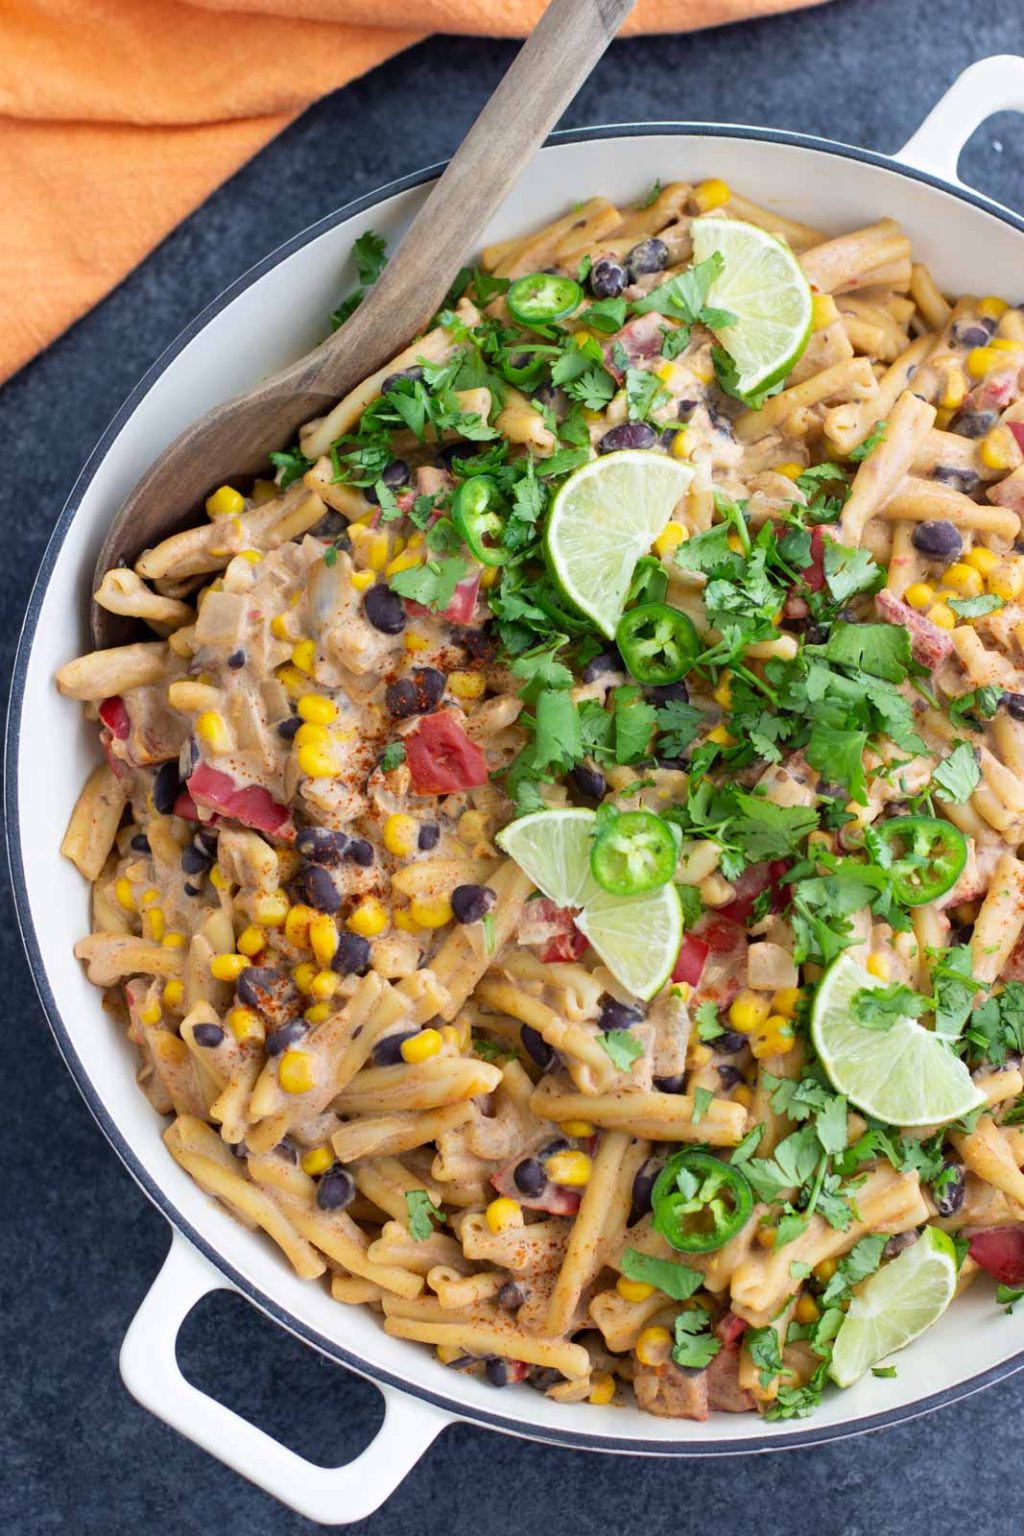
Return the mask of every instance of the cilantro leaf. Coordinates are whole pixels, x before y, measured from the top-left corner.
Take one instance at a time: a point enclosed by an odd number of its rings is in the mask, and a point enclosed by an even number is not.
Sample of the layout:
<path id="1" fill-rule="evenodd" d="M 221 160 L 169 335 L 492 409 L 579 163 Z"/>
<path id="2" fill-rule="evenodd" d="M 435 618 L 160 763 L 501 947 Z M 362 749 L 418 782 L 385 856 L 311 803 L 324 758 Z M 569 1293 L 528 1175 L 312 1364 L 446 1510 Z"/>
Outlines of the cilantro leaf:
<path id="1" fill-rule="evenodd" d="M 405 1200 L 407 1211 L 407 1228 L 414 1241 L 424 1241 L 433 1234 L 433 1222 L 442 1223 L 447 1222 L 447 1216 L 433 1203 L 427 1189 L 413 1189 L 405 1192 Z"/>
<path id="2" fill-rule="evenodd" d="M 699 1039 L 703 1041 L 709 1041 L 717 1038 L 725 1032 L 720 1020 L 717 1005 L 709 999 L 698 1005 L 695 1015 L 695 1022 Z"/>
<path id="3" fill-rule="evenodd" d="M 659 756 L 669 758 L 681 757 L 699 734 L 705 720 L 702 712 L 694 707 L 677 700 L 670 700 L 656 708 L 657 750 Z"/>
<path id="4" fill-rule="evenodd" d="M 930 1001 L 902 983 L 893 983 L 881 988 L 864 988 L 855 993 L 852 1001 L 854 1015 L 862 1028 L 879 1031 L 888 1031 L 899 1019 L 907 1017 L 915 1019 L 930 1010 Z"/>
<path id="5" fill-rule="evenodd" d="M 697 1087 L 694 1091 L 694 1102 L 691 1120 L 693 1124 L 699 1123 L 714 1100 L 714 1095 L 712 1091 L 703 1087 Z"/>
<path id="6" fill-rule="evenodd" d="M 856 668 L 875 677 L 894 683 L 902 682 L 910 670 L 912 660 L 909 633 L 901 626 L 889 624 L 854 624 L 842 622 L 833 626 L 827 642 L 821 650 L 826 660 L 837 665 Z"/>
<path id="7" fill-rule="evenodd" d="M 598 1041 L 619 1071 L 628 1072 L 634 1063 L 644 1052 L 644 1044 L 627 1029 L 616 1029 L 598 1035 Z"/>
<path id="8" fill-rule="evenodd" d="M 776 1377 L 780 1376 L 785 1369 L 782 1357 L 780 1336 L 774 1327 L 768 1325 L 760 1328 L 747 1328 L 743 1337 L 743 1344 L 753 1364 L 759 1368 L 759 1382 L 762 1387 L 768 1387 Z"/>
<path id="9" fill-rule="evenodd" d="M 553 644 L 522 653 L 511 665 L 512 675 L 524 680 L 524 685 L 520 690 L 520 695 L 527 705 L 534 704 L 540 692 L 545 688 L 558 689 L 567 689 L 572 687 L 574 679 L 571 671 L 563 662 L 556 660 L 556 653 L 567 643 L 567 636 L 557 636 Z"/>
<path id="10" fill-rule="evenodd" d="M 390 772 L 403 764 L 406 759 L 406 749 L 400 741 L 392 741 L 386 746 L 379 760 L 379 766 L 383 772 Z"/>
<path id="11" fill-rule="evenodd" d="M 691 1310 L 678 1313 L 675 1322 L 675 1344 L 671 1353 L 672 1362 L 685 1369 L 704 1369 L 721 1349 L 721 1342 L 710 1330 L 710 1313 L 702 1307 L 696 1307 Z"/>
<path id="12" fill-rule="evenodd" d="M 734 360 L 721 346 L 712 347 L 712 360 L 719 387 L 727 395 L 738 400 L 750 409 L 757 410 L 764 404 L 765 400 L 781 391 L 785 380 L 751 391 L 741 390 L 739 386 L 739 374 Z"/>
<path id="13" fill-rule="evenodd" d="M 397 573 L 389 579 L 390 589 L 401 596 L 420 603 L 435 612 L 440 612 L 447 608 L 453 598 L 456 586 L 466 576 L 467 566 L 461 558 L 449 558 L 440 560 L 428 560 L 423 564 Z"/>
<path id="14" fill-rule="evenodd" d="M 969 619 L 981 617 L 998 610 L 1004 606 L 1003 600 L 993 594 L 982 594 L 974 597 L 964 598 L 951 597 L 947 599 L 949 607 L 962 619 Z"/>
<path id="15" fill-rule="evenodd" d="M 858 593 L 874 590 L 883 580 L 883 572 L 866 549 L 859 547 L 846 547 L 826 537 L 824 541 L 824 569 L 827 587 L 835 602 L 841 605 Z"/>
<path id="16" fill-rule="evenodd" d="M 872 432 L 857 446 L 851 450 L 848 456 L 853 462 L 860 462 L 867 458 L 885 438 L 888 424 L 886 420 L 881 420 L 876 422 Z"/>
<path id="17" fill-rule="evenodd" d="M 949 701 L 948 712 L 951 720 L 957 725 L 966 724 L 974 728 L 978 720 L 988 720 L 996 714 L 1003 696 L 1003 689 L 995 686 L 983 686 Z"/>
<path id="18" fill-rule="evenodd" d="M 302 477 L 313 466 L 313 461 L 306 458 L 297 447 L 290 450 L 274 451 L 268 454 L 270 462 L 280 474 L 279 486 L 283 490 Z"/>
<path id="19" fill-rule="evenodd" d="M 960 945 L 951 948 L 927 951 L 932 962 L 931 978 L 934 991 L 935 1033 L 948 1041 L 957 1040 L 970 1013 L 974 996 L 983 985 L 973 977 L 973 954 L 969 945 Z"/>
<path id="20" fill-rule="evenodd" d="M 649 753 L 650 740 L 657 721 L 657 709 L 645 700 L 642 688 L 636 685 L 624 685 L 613 690 L 615 744 L 615 759 L 618 764 L 624 765 L 643 760 Z"/>
<path id="21" fill-rule="evenodd" d="M 668 402 L 670 396 L 654 372 L 638 369 L 632 366 L 627 369 L 625 383 L 629 419 L 633 421 L 646 421 L 653 411 Z"/>
<path id="22" fill-rule="evenodd" d="M 730 836 L 738 842 L 750 863 L 784 857 L 817 826 L 817 813 L 812 807 L 779 805 L 755 794 L 734 790 L 731 797 L 736 812 L 730 826 Z"/>
<path id="23" fill-rule="evenodd" d="M 686 1301 L 704 1284 L 704 1275 L 681 1262 L 654 1258 L 628 1246 L 622 1253 L 621 1260 L 622 1273 L 627 1278 L 655 1286 L 660 1291 L 677 1301 Z"/>
<path id="24" fill-rule="evenodd" d="M 975 755 L 975 750 L 968 742 L 958 742 L 954 749 L 938 766 L 933 773 L 930 788 L 943 798 L 954 803 L 962 804 L 969 800 L 980 781 L 981 771 Z"/>
<path id="25" fill-rule="evenodd" d="M 823 773 L 830 781 L 843 785 L 857 804 L 867 805 L 866 780 L 863 758 L 868 739 L 867 730 L 852 730 L 836 727 L 824 720 L 814 721 L 805 751 L 808 763 Z"/>

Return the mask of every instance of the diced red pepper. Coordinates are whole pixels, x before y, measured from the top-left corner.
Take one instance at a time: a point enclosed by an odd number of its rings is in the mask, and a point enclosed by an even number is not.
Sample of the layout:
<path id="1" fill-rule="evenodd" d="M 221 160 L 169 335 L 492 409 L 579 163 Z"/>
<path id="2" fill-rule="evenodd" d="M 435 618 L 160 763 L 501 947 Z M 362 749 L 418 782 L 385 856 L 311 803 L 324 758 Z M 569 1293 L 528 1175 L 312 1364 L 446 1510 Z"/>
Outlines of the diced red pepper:
<path id="1" fill-rule="evenodd" d="M 771 889 L 771 911 L 779 911 L 784 904 L 783 879 L 790 866 L 785 859 L 750 865 L 735 884 L 736 895 L 733 900 L 723 907 L 716 909 L 716 915 L 739 924 L 744 924 L 748 921 L 759 898 L 764 890 Z"/>
<path id="2" fill-rule="evenodd" d="M 448 606 L 436 616 L 448 622 L 456 624 L 468 624 L 474 614 L 477 602 L 481 574 L 479 570 L 458 583 Z M 425 616 L 432 616 L 432 610 L 412 600 L 406 600 L 407 611 L 412 615 Z"/>
<path id="3" fill-rule="evenodd" d="M 130 715 L 121 695 L 114 695 L 103 700 L 98 707 L 99 717 L 117 740 L 127 740 L 130 728 Z"/>
<path id="4" fill-rule="evenodd" d="M 698 986 L 709 952 L 709 944 L 692 933 L 688 933 L 684 936 L 671 977 L 673 983 L 685 983 L 691 986 Z"/>
<path id="5" fill-rule="evenodd" d="M 989 1229 L 975 1233 L 969 1238 L 969 1255 L 984 1269 L 1001 1283 L 1016 1287 L 1024 1285 L 1024 1224 Z"/>
<path id="6" fill-rule="evenodd" d="M 481 786 L 488 782 L 489 772 L 486 758 L 478 746 L 472 742 L 450 712 L 443 711 L 422 717 L 418 728 L 403 739 L 414 791 L 419 794 L 441 795 Z"/>
<path id="7" fill-rule="evenodd" d="M 295 829 L 289 809 L 273 799 L 268 790 L 260 785 L 237 786 L 228 774 L 201 762 L 194 769 L 188 780 L 188 793 L 195 806 L 216 811 L 249 827 L 288 842 L 295 838 Z"/>
<path id="8" fill-rule="evenodd" d="M 183 788 L 176 798 L 173 808 L 173 814 L 184 819 L 195 821 L 199 821 L 198 810 L 188 790 Z M 213 817 L 214 822 L 219 818 Z"/>
<path id="9" fill-rule="evenodd" d="M 548 1182 L 540 1194 L 532 1197 L 524 1194 L 515 1182 L 514 1172 L 522 1158 L 520 1157 L 491 1176 L 490 1182 L 498 1193 L 516 1200 L 521 1205 L 531 1209 L 543 1211 L 549 1214 L 567 1216 L 578 1213 L 582 1198 L 582 1192 Z"/>

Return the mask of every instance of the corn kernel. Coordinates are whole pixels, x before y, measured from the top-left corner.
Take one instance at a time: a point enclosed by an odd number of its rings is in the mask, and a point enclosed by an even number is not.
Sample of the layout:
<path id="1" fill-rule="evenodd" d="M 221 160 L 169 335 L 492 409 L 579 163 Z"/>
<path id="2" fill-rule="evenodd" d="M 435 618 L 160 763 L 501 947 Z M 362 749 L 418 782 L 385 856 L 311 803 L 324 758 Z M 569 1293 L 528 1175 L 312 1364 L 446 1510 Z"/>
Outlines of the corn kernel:
<path id="1" fill-rule="evenodd" d="M 308 941 L 315 957 L 321 967 L 329 966 L 338 948 L 339 938 L 338 932 L 334 919 L 326 913 L 320 913 L 309 921 Z"/>
<path id="2" fill-rule="evenodd" d="M 732 701 L 731 677 L 727 674 L 722 677 L 713 693 L 713 698 L 723 709 L 730 709 Z"/>
<path id="3" fill-rule="evenodd" d="M 305 994 L 309 994 L 313 980 L 318 972 L 317 966 L 312 961 L 306 961 L 294 966 L 292 973 L 292 978 L 299 991 Z"/>
<path id="4" fill-rule="evenodd" d="M 838 1261 L 834 1258 L 830 1257 L 821 1261 L 812 1268 L 813 1278 L 822 1284 L 826 1284 L 835 1276 L 838 1266 Z"/>
<path id="5" fill-rule="evenodd" d="M 431 929 L 442 928 L 453 920 L 453 912 L 448 896 L 414 896 L 410 902 L 410 915 L 419 926 Z"/>
<path id="6" fill-rule="evenodd" d="M 185 934 L 177 931 L 166 931 L 161 941 L 162 947 L 172 950 L 183 950 L 187 945 L 188 941 Z"/>
<path id="7" fill-rule="evenodd" d="M 729 1019 L 734 1029 L 742 1033 L 750 1033 L 761 1026 L 769 1017 L 770 1005 L 767 999 L 755 992 L 745 989 L 736 996 L 729 1009 Z"/>
<path id="8" fill-rule="evenodd" d="M 309 1025 L 317 1025 L 329 1018 L 334 1011 L 333 1003 L 322 1001 L 313 1004 L 303 1012 L 303 1018 Z"/>
<path id="9" fill-rule="evenodd" d="M 713 1052 L 709 1046 L 700 1042 L 695 1042 L 689 1046 L 688 1055 L 688 1065 L 698 1068 L 708 1065 L 713 1058 Z"/>
<path id="10" fill-rule="evenodd" d="M 398 555 L 387 564 L 385 573 L 389 578 L 403 571 L 412 569 L 423 563 L 424 555 L 423 551 L 408 549 Z"/>
<path id="11" fill-rule="evenodd" d="M 994 551 L 980 545 L 973 548 L 962 557 L 964 562 L 979 572 L 986 577 L 999 563 L 999 558 Z"/>
<path id="12" fill-rule="evenodd" d="M 418 844 L 419 824 L 413 817 L 403 813 L 395 813 L 388 816 L 384 824 L 382 836 L 385 848 L 397 857 L 406 857 L 416 850 Z"/>
<path id="13" fill-rule="evenodd" d="M 152 886 L 143 891 L 139 903 L 140 909 L 144 910 L 160 902 L 160 894 L 158 890 Z"/>
<path id="14" fill-rule="evenodd" d="M 496 1235 L 511 1229 L 520 1228 L 525 1224 L 522 1207 L 517 1200 L 507 1197 L 499 1197 L 489 1203 L 486 1208 L 485 1215 L 489 1230 Z"/>
<path id="15" fill-rule="evenodd" d="M 235 981 L 248 966 L 249 962 L 245 956 L 237 953 L 223 953 L 213 956 L 210 962 L 210 970 L 213 977 L 218 981 L 229 982 Z"/>
<path id="16" fill-rule="evenodd" d="M 776 1237 L 776 1228 L 770 1225 L 763 1225 L 758 1227 L 756 1234 L 756 1240 L 759 1246 L 769 1250 L 774 1248 Z"/>
<path id="17" fill-rule="evenodd" d="M 459 838 L 466 843 L 471 845 L 489 839 L 492 829 L 492 822 L 490 816 L 484 811 L 473 809 L 463 813 L 457 824 L 457 830 Z"/>
<path id="18" fill-rule="evenodd" d="M 812 1296 L 805 1295 L 798 1300 L 795 1310 L 796 1319 L 799 1323 L 808 1324 L 816 1322 L 820 1316 L 820 1309 Z"/>
<path id="19" fill-rule="evenodd" d="M 312 1066 L 312 1059 L 308 1052 L 292 1048 L 285 1051 L 279 1059 L 278 1070 L 278 1082 L 282 1089 L 289 1094 L 302 1094 L 310 1090 L 314 1085 L 315 1079 Z"/>
<path id="20" fill-rule="evenodd" d="M 658 365 L 653 371 L 656 377 L 660 379 L 663 383 L 670 384 L 675 374 L 676 370 L 674 362 L 670 361 L 666 361 Z"/>
<path id="21" fill-rule="evenodd" d="M 644 1330 L 637 1339 L 634 1349 L 635 1358 L 642 1364 L 650 1366 L 658 1366 L 666 1363 L 670 1354 L 673 1341 L 672 1336 L 667 1328 L 660 1326 L 654 1326 Z"/>
<path id="22" fill-rule="evenodd" d="M 589 1155 L 579 1150 L 567 1150 L 552 1154 L 545 1162 L 545 1173 L 552 1182 L 572 1188 L 582 1188 L 588 1183 L 592 1172 L 592 1161 Z"/>
<path id="23" fill-rule="evenodd" d="M 951 630 L 957 626 L 958 621 L 955 615 L 945 602 L 940 601 L 927 610 L 926 616 L 929 621 L 938 627 L 945 630 Z"/>
<path id="24" fill-rule="evenodd" d="M 744 554 L 744 544 L 738 533 L 730 533 L 727 537 L 727 544 L 730 551 L 735 554 Z"/>
<path id="25" fill-rule="evenodd" d="M 990 371 L 1007 365 L 1007 360 L 1000 349 L 992 347 L 991 345 L 973 348 L 968 354 L 966 363 L 969 373 L 977 379 L 986 376 Z"/>
<path id="26" fill-rule="evenodd" d="M 314 668 L 316 656 L 316 649 L 315 642 L 309 638 L 299 642 L 293 649 L 291 659 L 293 665 L 301 672 L 308 674 L 312 674 Z"/>
<path id="27" fill-rule="evenodd" d="M 276 497 L 279 489 L 275 481 L 266 479 L 257 479 L 252 487 L 251 499 L 255 505 L 262 505 Z"/>
<path id="28" fill-rule="evenodd" d="M 329 778 L 336 777 L 340 771 L 339 765 L 330 752 L 322 747 L 307 744 L 300 747 L 298 751 L 298 763 L 301 771 L 307 778 Z"/>
<path id="29" fill-rule="evenodd" d="M 152 906 L 143 914 L 143 927 L 147 935 L 153 942 L 160 943 L 164 937 L 165 929 L 165 915 L 161 906 Z"/>
<path id="30" fill-rule="evenodd" d="M 153 1002 L 140 1008 L 138 1016 L 141 1022 L 145 1025 L 152 1026 L 158 1024 L 162 1016 L 162 1010 L 159 1002 Z"/>
<path id="31" fill-rule="evenodd" d="M 693 199 L 700 211 L 706 213 L 725 205 L 731 197 L 731 192 L 727 182 L 718 178 L 712 178 L 700 183 L 694 190 Z"/>
<path id="32" fill-rule="evenodd" d="M 455 1048 L 460 1053 L 465 1053 L 469 1051 L 472 1043 L 472 1031 L 471 1024 L 468 1018 L 462 1016 L 457 1019 L 452 1026 L 445 1026 L 453 1031 Z"/>
<path id="33" fill-rule="evenodd" d="M 936 594 L 934 588 L 925 582 L 917 582 L 909 585 L 905 591 L 904 600 L 913 608 L 920 610 L 925 609 L 935 602 Z"/>
<path id="34" fill-rule="evenodd" d="M 794 462 L 786 462 L 773 466 L 773 472 L 795 482 L 797 478 L 805 472 L 805 466 Z"/>
<path id="35" fill-rule="evenodd" d="M 1003 560 L 986 577 L 986 585 L 989 592 L 1007 602 L 1011 602 L 1019 595 L 1024 584 L 1024 563 L 1017 561 Z"/>
<path id="36" fill-rule="evenodd" d="M 288 641 L 294 638 L 292 633 L 290 616 L 284 613 L 274 615 L 269 626 L 272 637 L 280 641 Z"/>
<path id="37" fill-rule="evenodd" d="M 677 428 L 673 435 L 669 455 L 678 460 L 686 459 L 688 455 L 688 439 L 685 428 Z M 682 542 L 689 538 L 688 532 L 684 529 L 682 533 Z"/>
<path id="38" fill-rule="evenodd" d="M 335 1162 L 333 1151 L 329 1147 L 321 1146 L 309 1149 L 302 1155 L 300 1166 L 303 1172 L 312 1177 L 325 1173 Z"/>
<path id="39" fill-rule="evenodd" d="M 962 562 L 957 562 L 946 568 L 942 579 L 945 586 L 952 589 L 958 596 L 971 598 L 981 594 L 983 585 L 982 576 L 974 567 Z"/>
<path id="40" fill-rule="evenodd" d="M 587 1400 L 592 1405 L 604 1406 L 610 1404 L 614 1399 L 616 1387 L 615 1379 L 610 1373 L 603 1371 L 593 1371 L 590 1378 L 590 1385 Z"/>
<path id="41" fill-rule="evenodd" d="M 297 701 L 308 689 L 308 678 L 294 666 L 289 663 L 276 668 L 275 676 L 285 689 L 291 699 Z"/>
<path id="42" fill-rule="evenodd" d="M 719 725 L 712 730 L 707 735 L 707 741 L 726 747 L 730 747 L 735 744 L 735 739 L 727 729 L 723 726 Z"/>
<path id="43" fill-rule="evenodd" d="M 375 582 L 375 576 L 373 572 L 368 570 L 361 570 L 359 571 L 353 571 L 351 575 L 351 584 L 357 591 L 364 592 L 370 588 Z"/>
<path id="44" fill-rule="evenodd" d="M 455 670 L 449 674 L 447 682 L 448 689 L 453 696 L 464 701 L 470 701 L 478 699 L 483 695 L 486 685 L 486 679 L 483 673 L 463 670 Z"/>
<path id="45" fill-rule="evenodd" d="M 839 317 L 839 312 L 834 299 L 830 294 L 818 294 L 812 298 L 812 328 L 815 332 L 825 329 Z"/>
<path id="46" fill-rule="evenodd" d="M 995 336 L 989 341 L 988 346 L 995 351 L 1012 353 L 1021 351 L 1022 343 L 1009 337 Z"/>
<path id="47" fill-rule="evenodd" d="M 796 987 L 778 989 L 773 996 L 771 1003 L 771 1012 L 780 1015 L 787 1020 L 795 1017 L 803 995 L 801 989 Z"/>
<path id="48" fill-rule="evenodd" d="M 313 747 L 323 751 L 330 751 L 334 740 L 328 728 L 324 725 L 311 722 L 304 722 L 297 730 L 293 739 L 296 750 L 305 746 Z"/>
<path id="49" fill-rule="evenodd" d="M 967 392 L 967 383 L 960 368 L 951 369 L 946 373 L 942 392 L 939 399 L 940 406 L 944 409 L 954 411 L 961 406 Z"/>
<path id="50" fill-rule="evenodd" d="M 397 907 L 393 910 L 392 919 L 395 927 L 404 932 L 415 933 L 421 932 L 419 926 L 412 917 L 408 907 Z"/>
<path id="51" fill-rule="evenodd" d="M 406 651 L 414 653 L 423 651 L 429 648 L 429 641 L 424 637 L 411 631 L 406 631 L 404 638 L 404 647 Z"/>
<path id="52" fill-rule="evenodd" d="M 265 1038 L 265 1028 L 257 1013 L 251 1008 L 239 1006 L 228 1011 L 226 1022 L 237 1042 L 244 1043 L 251 1041 L 262 1042 Z"/>
<path id="53" fill-rule="evenodd" d="M 114 890 L 117 901 L 127 911 L 134 912 L 136 907 L 134 895 L 131 883 L 127 878 L 122 876 L 115 883 Z"/>
<path id="54" fill-rule="evenodd" d="M 302 695 L 297 703 L 297 713 L 303 721 L 326 727 L 338 718 L 338 709 L 334 701 L 321 694 L 311 693 Z"/>
<path id="55" fill-rule="evenodd" d="M 378 898 L 370 896 L 363 899 L 346 919 L 346 926 L 349 930 L 367 938 L 375 937 L 384 931 L 388 924 L 388 912 Z"/>
<path id="56" fill-rule="evenodd" d="M 588 1138 L 596 1134 L 596 1128 L 593 1123 L 579 1118 L 560 1122 L 560 1129 L 568 1136 L 576 1138 Z"/>
<path id="57" fill-rule="evenodd" d="M 162 1003 L 169 1008 L 178 1008 L 182 1002 L 184 995 L 184 983 L 176 978 L 166 982 L 162 994 Z"/>
<path id="58" fill-rule="evenodd" d="M 870 974 L 883 981 L 887 981 L 890 976 L 891 968 L 887 957 L 877 953 L 871 953 L 864 964 Z"/>
<path id="59" fill-rule="evenodd" d="M 423 1062 L 438 1054 L 442 1048 L 442 1040 L 439 1030 L 429 1027 L 420 1030 L 416 1035 L 411 1036 L 403 1042 L 400 1049 L 403 1060 L 411 1064 Z"/>
<path id="60" fill-rule="evenodd" d="M 340 976 L 331 969 L 322 969 L 316 973 L 310 984 L 310 994 L 317 1002 L 328 1001 L 333 997 L 340 985 Z"/>
<path id="61" fill-rule="evenodd" d="M 642 1302 L 654 1294 L 656 1288 L 648 1283 L 627 1278 L 625 1275 L 620 1275 L 616 1282 L 616 1290 L 621 1297 L 628 1302 L 633 1303 Z"/>
<path id="62" fill-rule="evenodd" d="M 207 514 L 212 520 L 230 516 L 236 516 L 244 510 L 245 502 L 243 496 L 235 489 L 227 485 L 222 485 L 206 499 L 205 507 Z"/>
<path id="63" fill-rule="evenodd" d="M 977 314 L 983 318 L 999 321 L 1009 308 L 1008 302 L 998 296 L 986 296 L 979 300 L 977 306 Z"/>
<path id="64" fill-rule="evenodd" d="M 310 925 L 314 917 L 318 915 L 315 909 L 307 905 L 297 903 L 289 908 L 284 919 L 284 934 L 289 943 L 296 948 L 309 948 L 309 935 Z"/>
<path id="65" fill-rule="evenodd" d="M 679 523 L 669 522 L 654 542 L 654 550 L 659 557 L 664 559 L 673 554 L 686 539 L 686 531 Z"/>
<path id="66" fill-rule="evenodd" d="M 1019 457 L 1019 453 L 1014 438 L 1005 427 L 997 426 L 989 431 L 981 441 L 979 448 L 980 457 L 983 464 L 993 470 L 1005 470 L 1014 467 Z"/>
<path id="67" fill-rule="evenodd" d="M 753 1093 L 750 1087 L 746 1083 L 741 1083 L 733 1090 L 732 1097 L 733 1102 L 739 1103 L 743 1108 L 749 1108 L 753 1101 Z"/>
<path id="68" fill-rule="evenodd" d="M 265 947 L 266 937 L 264 931 L 258 926 L 250 925 L 241 933 L 236 941 L 236 947 L 239 953 L 251 958 L 257 955 Z"/>
<path id="69" fill-rule="evenodd" d="M 366 541 L 365 556 L 368 568 L 377 573 L 382 572 L 388 563 L 389 549 L 389 543 L 387 534 L 383 532 L 376 532 Z"/>

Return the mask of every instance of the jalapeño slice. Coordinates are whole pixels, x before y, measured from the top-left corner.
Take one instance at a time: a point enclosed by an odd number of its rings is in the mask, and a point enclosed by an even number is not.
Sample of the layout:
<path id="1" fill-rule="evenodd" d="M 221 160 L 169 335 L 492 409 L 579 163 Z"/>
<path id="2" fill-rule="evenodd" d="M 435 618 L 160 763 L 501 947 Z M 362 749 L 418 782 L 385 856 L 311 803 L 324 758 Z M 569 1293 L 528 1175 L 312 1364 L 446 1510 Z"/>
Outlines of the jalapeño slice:
<path id="1" fill-rule="evenodd" d="M 753 1192 L 746 1177 L 739 1168 L 723 1162 L 709 1153 L 697 1151 L 682 1151 L 669 1158 L 654 1184 L 652 1193 L 653 1225 L 672 1247 L 681 1252 L 708 1252 L 718 1249 L 739 1232 L 749 1217 L 753 1207 Z"/>
<path id="2" fill-rule="evenodd" d="M 661 888 L 673 878 L 678 858 L 678 843 L 669 824 L 651 811 L 639 810 L 620 813 L 595 837 L 591 852 L 591 873 L 601 888 L 612 894 L 626 896 L 638 895 Z"/>
<path id="3" fill-rule="evenodd" d="M 624 614 L 617 627 L 615 640 L 630 674 L 640 683 L 651 686 L 659 686 L 679 681 L 692 667 L 703 649 L 696 628 L 687 615 L 663 603 L 650 603 L 637 606 Z"/>
<path id="4" fill-rule="evenodd" d="M 887 871 L 897 900 L 905 906 L 919 906 L 942 896 L 954 885 L 965 865 L 967 853 L 966 840 L 958 828 L 943 819 L 925 816 L 904 816 L 879 823 L 874 829 L 875 834 L 889 849 L 892 861 Z"/>
<path id="5" fill-rule="evenodd" d="M 516 320 L 529 327 L 551 323 L 566 318 L 578 308 L 583 299 L 583 290 L 575 280 L 561 275 L 541 272 L 525 275 L 515 280 L 508 289 L 506 299 L 509 310 Z"/>
<path id="6" fill-rule="evenodd" d="M 499 494 L 495 481 L 488 475 L 476 475 L 462 482 L 454 493 L 452 508 L 452 517 L 456 527 L 473 555 L 484 564 L 491 567 L 503 564 L 508 558 L 508 552 L 498 546 L 504 527 L 504 518 L 493 508 Z"/>

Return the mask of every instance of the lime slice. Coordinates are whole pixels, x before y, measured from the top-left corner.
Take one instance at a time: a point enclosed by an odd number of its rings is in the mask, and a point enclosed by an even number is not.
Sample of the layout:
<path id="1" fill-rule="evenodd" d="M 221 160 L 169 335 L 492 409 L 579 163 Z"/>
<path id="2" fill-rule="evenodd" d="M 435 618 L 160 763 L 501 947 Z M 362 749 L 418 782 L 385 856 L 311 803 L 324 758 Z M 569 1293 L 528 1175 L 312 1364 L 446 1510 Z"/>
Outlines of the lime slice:
<path id="1" fill-rule="evenodd" d="M 693 477 L 693 468 L 669 457 L 644 450 L 625 450 L 593 459 L 570 476 L 557 493 L 546 525 L 545 550 L 551 573 L 566 597 L 610 638 L 614 637 L 636 563 L 665 528 L 677 503 L 686 494 Z"/>
<path id="2" fill-rule="evenodd" d="M 580 909 L 575 923 L 619 983 L 640 999 L 650 999 L 667 981 L 677 958 L 683 931 L 682 910 L 678 892 L 671 882 L 654 893 L 637 896 L 615 896 L 600 889 L 590 873 L 590 853 L 596 813 L 585 809 L 554 809 L 530 814 L 515 821 L 498 834 L 496 842 L 515 860 L 542 892 L 558 905 Z"/>
<path id="3" fill-rule="evenodd" d="M 906 1345 L 939 1319 L 953 1297 L 957 1281 L 957 1267 L 953 1240 L 941 1229 L 926 1226 L 917 1241 L 856 1288 L 849 1309 L 836 1335 L 829 1373 L 840 1387 L 849 1387 L 877 1362 Z"/>
<path id="4" fill-rule="evenodd" d="M 965 1066 L 936 1035 L 909 1018 L 900 1018 L 886 1031 L 866 1029 L 854 1018 L 852 997 L 861 989 L 885 986 L 848 955 L 837 958 L 823 976 L 814 1001 L 811 1019 L 812 1040 L 832 1085 L 866 1114 L 890 1124 L 906 1127 L 939 1124 L 958 1118 L 985 1102 L 985 1096 L 973 1082 Z"/>
<path id="5" fill-rule="evenodd" d="M 725 218 L 698 218 L 691 223 L 694 263 L 700 263 L 718 251 L 724 262 L 723 270 L 710 287 L 706 305 L 727 310 L 736 316 L 736 323 L 714 332 L 738 368 L 738 387 L 744 394 L 770 387 L 784 379 L 804 351 L 812 328 L 812 294 L 807 280 L 793 252 L 775 236 L 749 223 Z"/>

